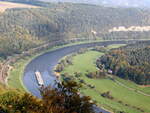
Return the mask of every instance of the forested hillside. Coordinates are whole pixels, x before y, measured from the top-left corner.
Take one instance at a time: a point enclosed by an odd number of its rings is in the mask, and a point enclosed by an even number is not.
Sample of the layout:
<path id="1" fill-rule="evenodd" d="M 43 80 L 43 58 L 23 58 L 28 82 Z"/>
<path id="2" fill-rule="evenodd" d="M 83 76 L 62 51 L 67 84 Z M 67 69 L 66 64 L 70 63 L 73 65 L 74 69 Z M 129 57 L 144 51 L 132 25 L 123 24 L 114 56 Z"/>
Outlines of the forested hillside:
<path id="1" fill-rule="evenodd" d="M 113 39 L 136 39 L 149 38 L 148 36 L 149 32 L 139 32 L 138 35 L 133 35 L 137 32 L 117 33 L 108 33 L 108 30 L 114 28 L 112 27 L 124 26 L 128 27 L 133 26 L 150 26 L 150 11 L 146 10 L 137 9 L 109 8 L 92 5 L 77 4 L 65 3 L 51 4 L 53 3 L 45 3 L 46 7 L 44 9 L 43 7 L 36 9 L 10 9 L 1 14 L 0 17 L 0 55 L 1 57 L 6 58 L 11 55 L 15 53 L 19 53 L 30 48 L 35 47 L 42 43 L 49 41 L 54 41 L 64 39 L 68 40 L 69 39 L 79 38 L 102 39 L 112 40 Z"/>
<path id="2" fill-rule="evenodd" d="M 150 43 L 149 41 L 147 42 L 141 42 L 134 44 L 128 45 L 124 47 L 122 47 L 118 49 L 114 49 L 109 52 L 103 56 L 98 60 L 97 61 L 97 65 L 102 64 L 104 64 L 106 69 L 110 69 L 114 72 L 112 73 L 120 77 L 128 80 L 128 79 L 133 81 L 137 83 L 137 84 L 144 85 L 149 85 L 150 83 Z"/>

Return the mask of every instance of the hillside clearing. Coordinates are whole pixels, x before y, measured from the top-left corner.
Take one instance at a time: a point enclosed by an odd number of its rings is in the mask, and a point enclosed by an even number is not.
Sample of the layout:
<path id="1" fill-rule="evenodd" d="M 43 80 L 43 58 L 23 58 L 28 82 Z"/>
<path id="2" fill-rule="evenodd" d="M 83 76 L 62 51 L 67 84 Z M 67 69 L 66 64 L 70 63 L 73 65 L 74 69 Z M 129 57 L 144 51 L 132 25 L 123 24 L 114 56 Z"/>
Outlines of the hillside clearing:
<path id="1" fill-rule="evenodd" d="M 14 3 L 8 2 L 0 1 L 0 12 L 3 12 L 7 9 L 16 8 L 39 8 L 36 6 L 30 5 L 18 3 Z"/>

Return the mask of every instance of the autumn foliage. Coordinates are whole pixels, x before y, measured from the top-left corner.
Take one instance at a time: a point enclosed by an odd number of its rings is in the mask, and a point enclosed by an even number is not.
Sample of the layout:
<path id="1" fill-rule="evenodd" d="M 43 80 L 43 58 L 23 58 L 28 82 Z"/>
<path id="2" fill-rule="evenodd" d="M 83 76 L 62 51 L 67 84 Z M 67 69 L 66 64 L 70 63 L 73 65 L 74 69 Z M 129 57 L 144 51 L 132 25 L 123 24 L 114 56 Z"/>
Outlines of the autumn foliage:
<path id="1" fill-rule="evenodd" d="M 105 69 L 112 70 L 113 74 L 125 79 L 134 81 L 136 83 L 142 85 L 146 85 L 150 84 L 150 42 L 148 41 L 144 42 L 139 42 L 135 44 L 131 44 L 124 47 L 118 48 L 119 49 L 114 49 L 109 52 L 103 56 L 99 59 L 97 61 L 97 65 L 101 64 L 104 65 Z"/>
<path id="2" fill-rule="evenodd" d="M 40 99 L 39 99 L 35 97 L 30 94 L 24 93 L 26 94 L 22 94 L 12 91 L 7 92 L 1 95 L 0 96 L 0 113 L 94 113 L 93 107 L 93 103 L 91 103 L 91 101 L 90 97 L 86 96 L 81 96 L 79 92 L 79 90 L 81 86 L 76 83 L 77 82 L 71 81 L 66 81 L 62 83 L 57 83 L 57 88 L 45 87 L 47 88 L 42 88 L 41 91 L 42 98 Z"/>

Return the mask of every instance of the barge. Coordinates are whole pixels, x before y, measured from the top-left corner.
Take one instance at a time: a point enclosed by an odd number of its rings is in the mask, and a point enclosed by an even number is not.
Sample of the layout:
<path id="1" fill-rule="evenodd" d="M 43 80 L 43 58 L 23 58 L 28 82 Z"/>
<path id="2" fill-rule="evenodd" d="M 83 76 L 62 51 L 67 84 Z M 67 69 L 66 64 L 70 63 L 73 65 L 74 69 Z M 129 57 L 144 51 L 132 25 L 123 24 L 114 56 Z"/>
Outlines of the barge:
<path id="1" fill-rule="evenodd" d="M 40 87 L 44 86 L 44 81 L 43 81 L 41 73 L 38 71 L 36 71 L 35 74 L 38 84 Z"/>

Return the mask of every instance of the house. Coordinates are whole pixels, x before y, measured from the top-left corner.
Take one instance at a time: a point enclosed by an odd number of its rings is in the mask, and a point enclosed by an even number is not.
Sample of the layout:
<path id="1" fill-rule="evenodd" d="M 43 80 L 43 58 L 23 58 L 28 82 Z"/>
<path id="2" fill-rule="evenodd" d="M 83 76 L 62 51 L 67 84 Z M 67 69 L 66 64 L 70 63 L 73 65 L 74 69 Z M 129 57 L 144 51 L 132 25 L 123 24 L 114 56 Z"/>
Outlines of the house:
<path id="1" fill-rule="evenodd" d="M 108 72 L 108 74 L 112 74 L 113 72 L 113 71 L 109 69 Z"/>

